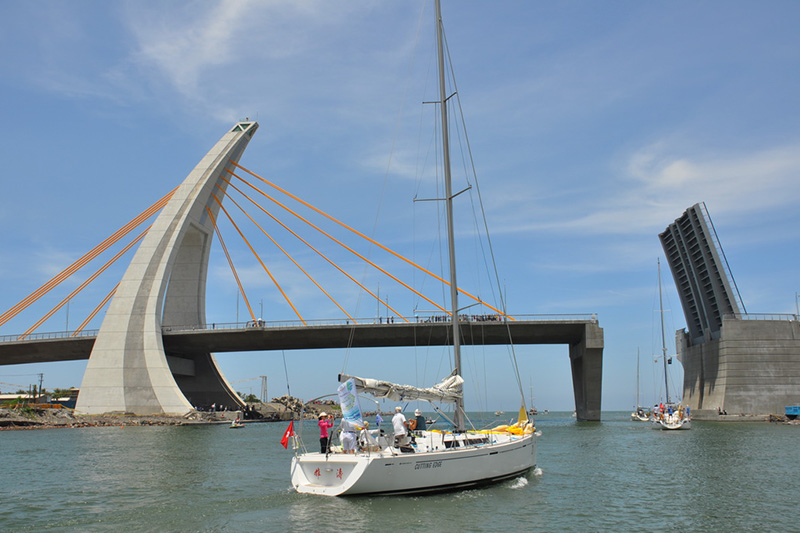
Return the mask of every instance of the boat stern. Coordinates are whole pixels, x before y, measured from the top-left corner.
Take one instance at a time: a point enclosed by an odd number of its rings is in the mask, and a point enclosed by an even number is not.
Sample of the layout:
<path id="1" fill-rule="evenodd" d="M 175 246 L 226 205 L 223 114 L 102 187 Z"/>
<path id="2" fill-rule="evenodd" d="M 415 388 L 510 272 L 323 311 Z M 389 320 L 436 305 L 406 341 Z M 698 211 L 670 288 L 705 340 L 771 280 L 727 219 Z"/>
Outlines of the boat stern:
<path id="1" fill-rule="evenodd" d="M 366 466 L 365 458 L 357 455 L 333 454 L 308 453 L 294 457 L 291 464 L 291 474 L 292 484 L 297 492 L 302 493 L 335 496 L 343 494 L 359 479 Z"/>

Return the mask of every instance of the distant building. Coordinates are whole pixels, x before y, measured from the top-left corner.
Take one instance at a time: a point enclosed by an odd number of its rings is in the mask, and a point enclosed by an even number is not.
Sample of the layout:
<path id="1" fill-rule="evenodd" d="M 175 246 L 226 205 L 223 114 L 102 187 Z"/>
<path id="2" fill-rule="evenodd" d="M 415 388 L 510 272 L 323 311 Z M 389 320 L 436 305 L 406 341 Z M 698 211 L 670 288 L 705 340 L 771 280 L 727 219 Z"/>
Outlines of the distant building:
<path id="1" fill-rule="evenodd" d="M 800 323 L 797 315 L 761 314 L 747 314 L 707 209 L 704 203 L 691 206 L 659 236 L 679 294 L 688 329 L 675 332 L 678 357 L 684 368 L 683 402 L 691 407 L 695 418 L 716 418 L 719 409 L 729 413 L 755 415 L 784 412 L 784 406 L 800 403 Z"/>
<path id="2" fill-rule="evenodd" d="M 49 403 L 54 404 L 59 404 L 67 408 L 74 409 L 76 404 L 79 392 L 79 388 L 71 387 L 67 392 L 51 398 Z"/>
<path id="3" fill-rule="evenodd" d="M 38 400 L 40 396 L 27 393 L 7 393 L 3 394 L 0 394 L 0 402 L 4 403 L 7 402 L 12 402 L 18 400 L 26 402 L 30 402 Z"/>

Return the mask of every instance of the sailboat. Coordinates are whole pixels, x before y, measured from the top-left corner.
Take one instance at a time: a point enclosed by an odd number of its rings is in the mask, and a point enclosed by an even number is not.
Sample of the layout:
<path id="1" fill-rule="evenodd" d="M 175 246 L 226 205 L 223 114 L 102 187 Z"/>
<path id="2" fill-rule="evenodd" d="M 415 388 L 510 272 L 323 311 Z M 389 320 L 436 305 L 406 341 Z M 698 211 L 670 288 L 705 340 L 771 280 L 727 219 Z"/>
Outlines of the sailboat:
<path id="1" fill-rule="evenodd" d="M 291 481 L 296 492 L 332 496 L 375 494 L 404 494 L 436 492 L 468 488 L 523 476 L 536 466 L 536 430 L 528 419 L 523 399 L 517 423 L 482 431 L 466 429 L 461 371 L 460 330 L 458 319 L 458 291 L 456 277 L 448 128 L 444 72 L 443 31 L 440 0 L 435 0 L 442 139 L 450 276 L 451 318 L 454 368 L 451 374 L 440 383 L 430 388 L 420 388 L 373 379 L 340 374 L 340 400 L 347 425 L 344 429 L 359 431 L 359 444 L 353 453 L 296 453 L 291 462 Z M 420 400 L 429 402 L 454 404 L 452 430 L 414 430 L 410 438 L 394 439 L 368 427 L 358 419 L 357 398 L 362 393 L 399 402 Z M 347 397 L 355 400 L 355 408 Z"/>
<path id="2" fill-rule="evenodd" d="M 672 360 L 667 355 L 665 336 L 664 315 L 661 279 L 660 259 L 658 259 L 658 267 L 659 296 L 662 352 L 666 403 L 661 403 L 653 414 L 653 429 L 674 430 L 691 429 L 690 409 L 679 404 L 673 403 L 669 391 L 669 384 L 668 365 Z"/>
<path id="3" fill-rule="evenodd" d="M 535 407 L 535 403 L 533 393 L 533 388 L 532 379 L 531 377 L 530 386 L 530 402 L 531 406 L 527 413 L 531 416 L 534 416 L 538 415 L 538 411 Z"/>
<path id="4" fill-rule="evenodd" d="M 637 366 L 636 389 L 636 405 L 634 410 L 631 414 L 632 421 L 649 421 L 651 417 L 648 409 L 641 405 L 639 395 L 640 389 L 639 384 L 640 368 L 640 359 L 638 349 L 637 352 Z"/>

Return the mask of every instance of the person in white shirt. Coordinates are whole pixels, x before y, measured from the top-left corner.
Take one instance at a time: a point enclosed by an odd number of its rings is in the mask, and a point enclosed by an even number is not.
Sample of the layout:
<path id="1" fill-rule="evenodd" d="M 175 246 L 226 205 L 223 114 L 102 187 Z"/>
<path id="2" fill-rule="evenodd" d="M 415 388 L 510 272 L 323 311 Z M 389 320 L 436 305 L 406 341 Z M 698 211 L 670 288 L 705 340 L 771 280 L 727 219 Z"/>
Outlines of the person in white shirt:
<path id="1" fill-rule="evenodd" d="M 395 414 L 392 419 L 393 431 L 394 429 L 395 447 L 405 442 L 408 433 L 407 426 L 407 421 L 405 417 L 402 413 L 402 408 L 398 405 L 395 409 Z"/>
<path id="2" fill-rule="evenodd" d="M 341 424 L 342 432 L 340 438 L 342 444 L 343 452 L 346 454 L 351 454 L 355 452 L 357 438 L 356 431 L 356 426 L 343 418 Z"/>

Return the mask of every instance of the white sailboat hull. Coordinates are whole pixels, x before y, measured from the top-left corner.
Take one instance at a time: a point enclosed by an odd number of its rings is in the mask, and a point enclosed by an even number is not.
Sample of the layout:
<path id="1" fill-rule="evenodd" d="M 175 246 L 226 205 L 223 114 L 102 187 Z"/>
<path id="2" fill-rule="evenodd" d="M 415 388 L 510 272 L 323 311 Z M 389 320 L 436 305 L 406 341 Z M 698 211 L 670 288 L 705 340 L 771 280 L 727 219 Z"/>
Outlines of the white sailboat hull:
<path id="1" fill-rule="evenodd" d="M 404 494 L 445 491 L 482 485 L 521 476 L 536 466 L 536 446 L 534 434 L 493 436 L 496 441 L 488 444 L 410 453 L 402 453 L 396 448 L 390 447 L 378 452 L 360 452 L 356 454 L 332 454 L 308 453 L 294 457 L 291 465 L 292 483 L 297 492 L 331 496 L 377 494 Z"/>
<path id="2" fill-rule="evenodd" d="M 687 418 L 682 418 L 676 415 L 674 416 L 664 416 L 663 419 L 657 419 L 653 421 L 652 429 L 667 430 L 686 430 L 691 429 L 691 420 Z"/>

